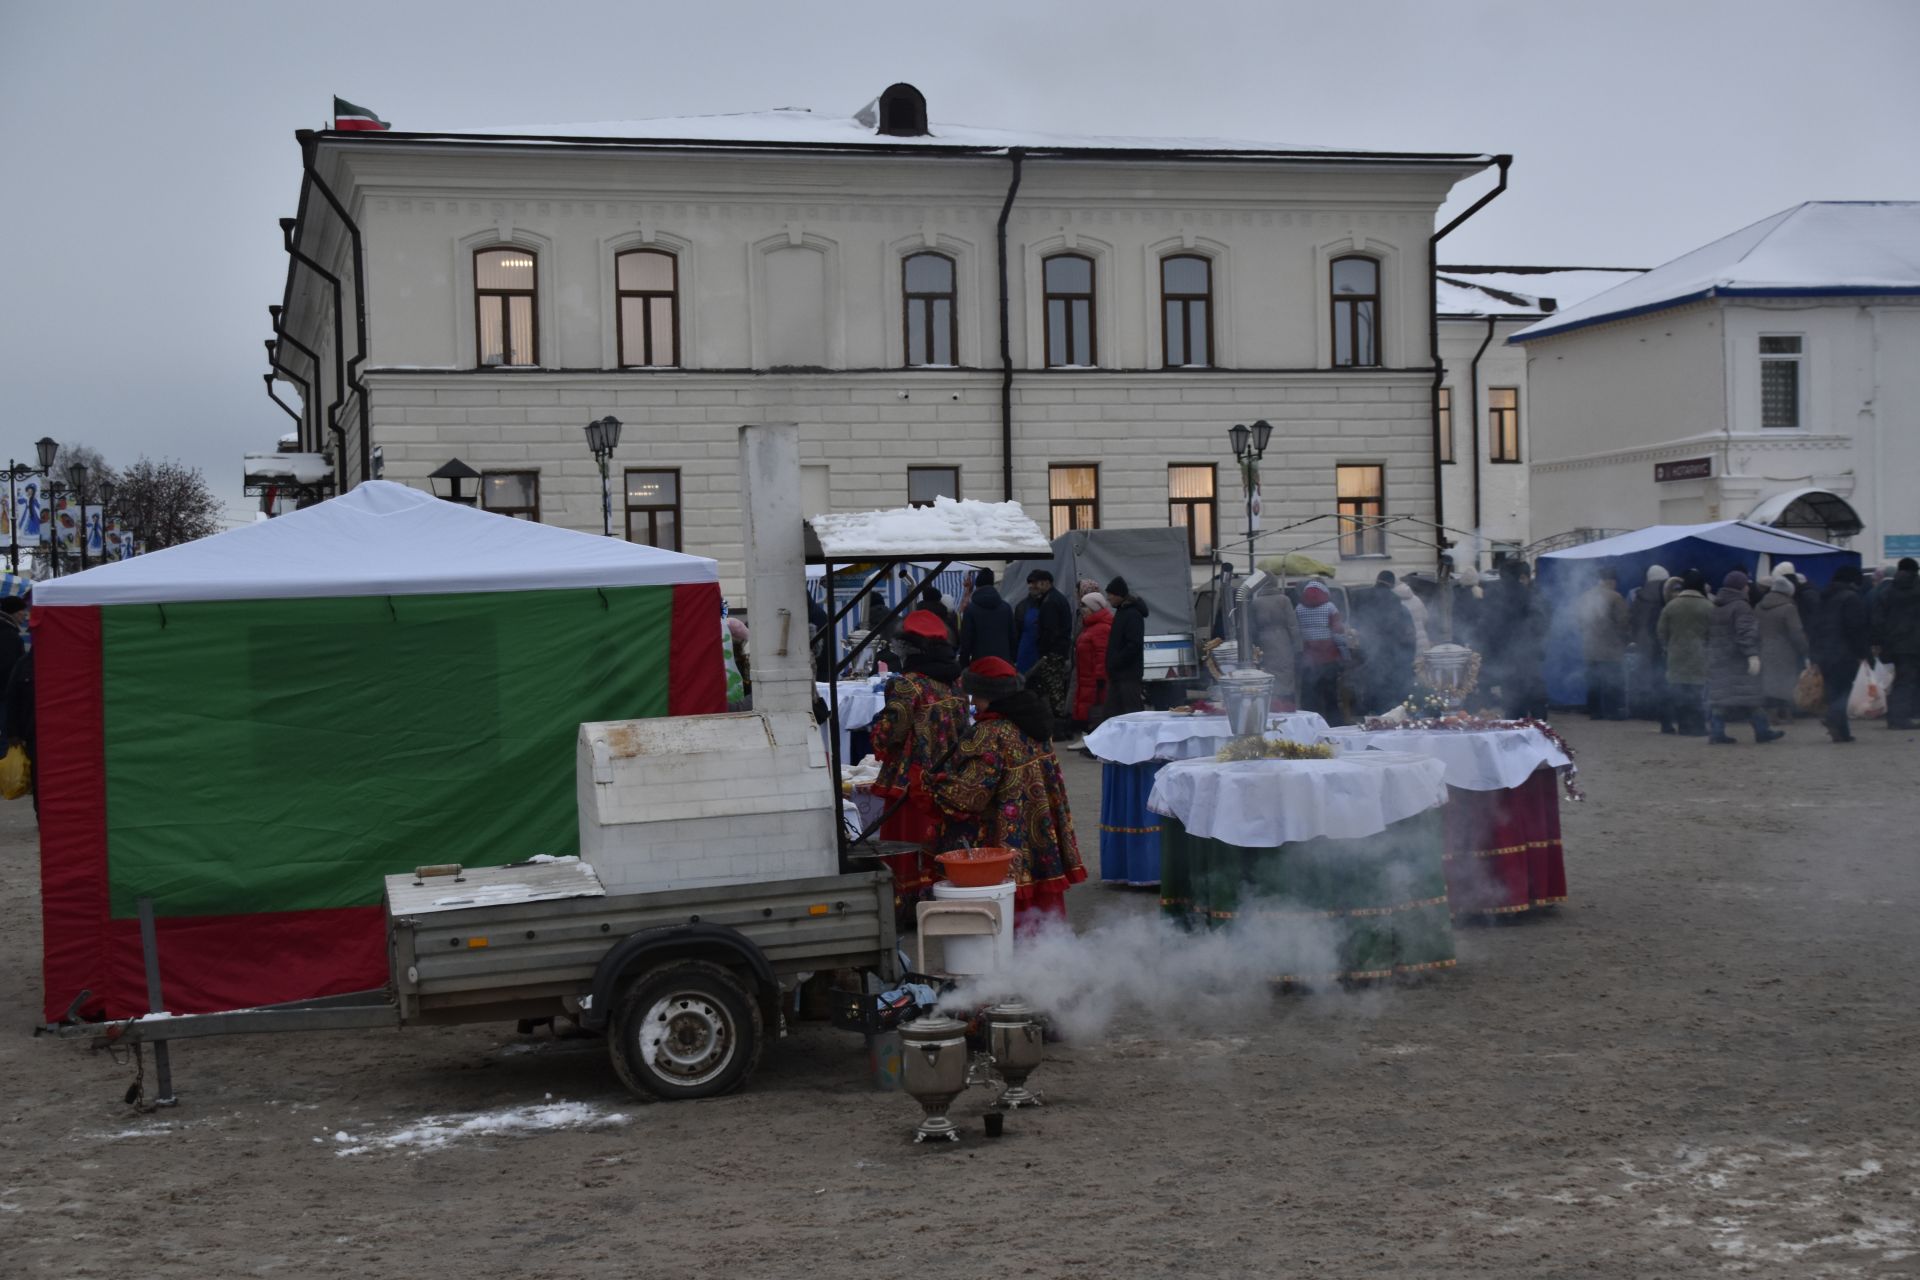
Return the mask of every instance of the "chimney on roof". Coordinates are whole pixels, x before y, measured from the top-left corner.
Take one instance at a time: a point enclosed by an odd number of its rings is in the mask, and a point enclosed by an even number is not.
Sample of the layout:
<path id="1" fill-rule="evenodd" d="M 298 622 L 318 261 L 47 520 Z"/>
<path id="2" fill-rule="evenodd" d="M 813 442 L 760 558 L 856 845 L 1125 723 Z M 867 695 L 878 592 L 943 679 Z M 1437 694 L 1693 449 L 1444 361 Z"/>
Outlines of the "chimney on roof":
<path id="1" fill-rule="evenodd" d="M 1541 312 L 1549 314 L 1554 313 L 1557 309 L 1557 299 L 1550 297 L 1541 297 L 1537 299 Z"/>
<path id="2" fill-rule="evenodd" d="M 878 98 L 877 133 L 888 136 L 911 137 L 925 136 L 929 133 L 925 98 L 918 89 L 907 83 L 902 82 L 891 85 Z"/>

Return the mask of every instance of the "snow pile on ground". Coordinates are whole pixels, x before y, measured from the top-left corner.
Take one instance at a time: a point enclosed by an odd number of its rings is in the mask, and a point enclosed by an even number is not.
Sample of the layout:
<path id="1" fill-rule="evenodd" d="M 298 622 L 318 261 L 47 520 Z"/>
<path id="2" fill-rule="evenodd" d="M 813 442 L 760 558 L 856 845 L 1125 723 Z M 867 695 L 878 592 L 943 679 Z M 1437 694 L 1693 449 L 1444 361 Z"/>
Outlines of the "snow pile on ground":
<path id="1" fill-rule="evenodd" d="M 630 1118 L 624 1113 L 610 1113 L 592 1103 L 548 1101 L 544 1103 L 465 1115 L 431 1115 L 386 1134 L 354 1137 L 343 1130 L 332 1135 L 338 1157 L 408 1148 L 418 1151 L 439 1150 L 466 1139 L 493 1137 L 519 1137 L 560 1130 L 604 1128 L 627 1124 Z"/>
<path id="2" fill-rule="evenodd" d="M 1048 538 L 1017 502 L 989 503 L 972 500 L 956 500 L 941 496 L 931 506 L 815 516 L 811 522 L 823 552 L 830 558 L 853 559 L 876 554 L 942 554 L 995 553 L 1014 556 L 1051 554 Z"/>

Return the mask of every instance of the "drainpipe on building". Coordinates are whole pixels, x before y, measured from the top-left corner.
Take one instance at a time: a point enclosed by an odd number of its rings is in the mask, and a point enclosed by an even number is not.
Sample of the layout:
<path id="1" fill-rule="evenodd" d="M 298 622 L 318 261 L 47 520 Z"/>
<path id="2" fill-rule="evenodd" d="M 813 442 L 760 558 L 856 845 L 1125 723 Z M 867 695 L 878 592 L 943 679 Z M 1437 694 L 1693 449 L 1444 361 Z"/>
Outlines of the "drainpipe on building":
<path id="1" fill-rule="evenodd" d="M 1478 411 L 1478 365 L 1495 334 L 1496 318 L 1490 314 L 1487 318 L 1487 332 L 1470 365 L 1470 442 L 1472 466 L 1472 497 L 1473 531 L 1478 538 L 1481 532 L 1482 489 L 1478 426 L 1479 422 Z M 1475 568 L 1478 569 L 1478 548 L 1476 547 Z"/>
<path id="2" fill-rule="evenodd" d="M 316 169 L 314 163 L 317 147 L 317 138 L 313 131 L 303 130 L 295 132 L 302 148 L 304 177 L 318 190 L 340 219 L 351 240 L 353 260 L 353 281 L 356 310 L 356 355 L 348 363 L 346 377 L 358 399 L 361 426 L 360 437 L 360 456 L 363 480 L 371 478 L 371 409 L 368 390 L 359 373 L 368 353 L 364 246 L 360 227 Z M 346 492 L 344 466 L 340 492 Z"/>
<path id="3" fill-rule="evenodd" d="M 269 310 L 273 333 L 277 339 L 290 345 L 309 360 L 315 385 L 319 379 L 321 366 L 318 354 L 296 337 L 286 332 L 284 325 L 284 307 L 269 305 Z M 307 423 L 302 424 L 302 450 L 318 449 L 321 426 L 313 394 L 307 383 L 301 381 L 303 405 L 311 417 L 311 433 L 307 429 Z"/>
<path id="4" fill-rule="evenodd" d="M 1434 524 L 1438 527 L 1436 551 L 1444 551 L 1449 544 L 1446 538 L 1439 412 L 1439 393 L 1443 385 L 1445 372 L 1440 350 L 1437 299 L 1437 243 L 1506 190 L 1512 155 L 1498 155 L 1493 158 L 1499 172 L 1497 185 L 1429 238 L 1429 301 L 1430 353 L 1433 369 L 1433 381 L 1430 394 L 1431 446 L 1434 481 Z"/>
<path id="5" fill-rule="evenodd" d="M 347 387 L 342 370 L 343 327 L 342 308 L 342 288 L 340 279 L 298 248 L 294 238 L 297 227 L 295 219 L 281 219 L 285 249 L 295 261 L 316 274 L 331 287 L 333 298 L 334 358 L 334 398 L 327 408 L 327 426 L 338 442 L 339 452 L 336 461 L 336 493 L 346 493 L 346 444 L 345 431 L 338 423 L 339 411 L 345 400 Z"/>
<path id="6" fill-rule="evenodd" d="M 1007 244 L 1007 229 L 1015 199 L 1021 183 L 1025 150 L 1015 147 L 1007 152 L 1012 165 L 1012 176 L 996 228 L 999 294 L 999 341 L 1001 369 L 1001 437 L 1003 460 L 1003 501 L 1014 501 L 1012 407 L 1013 367 L 1011 362 L 1010 329 L 1009 270 Z"/>
<path id="7" fill-rule="evenodd" d="M 276 380 L 272 372 L 261 375 L 267 386 L 268 397 L 294 419 L 303 437 L 303 445 L 306 426 L 304 414 L 296 411 L 276 394 L 275 385 Z M 272 367 L 287 374 L 289 379 L 302 386 L 303 392 L 303 402 L 306 397 L 304 383 L 296 376 L 287 371 L 275 360 Z"/>

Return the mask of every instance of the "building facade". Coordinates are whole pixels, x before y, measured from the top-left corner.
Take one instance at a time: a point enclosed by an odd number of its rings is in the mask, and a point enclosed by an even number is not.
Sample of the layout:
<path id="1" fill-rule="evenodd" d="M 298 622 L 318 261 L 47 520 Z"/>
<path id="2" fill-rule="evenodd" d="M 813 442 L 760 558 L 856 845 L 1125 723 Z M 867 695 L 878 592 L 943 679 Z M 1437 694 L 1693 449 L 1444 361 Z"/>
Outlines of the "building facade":
<path id="1" fill-rule="evenodd" d="M 611 468 L 612 533 L 719 558 L 727 591 L 738 593 L 741 548 L 734 451 L 741 422 L 791 420 L 803 425 L 803 500 L 808 513 L 885 507 L 946 496 L 1020 501 L 1045 528 L 1188 524 L 1196 559 L 1241 535 L 1243 498 L 1226 431 L 1260 417 L 1276 427 L 1263 472 L 1266 527 L 1327 517 L 1260 549 L 1346 553 L 1360 571 L 1432 565 L 1433 542 L 1371 527 L 1381 517 L 1434 515 L 1430 238 L 1438 205 L 1491 157 L 1294 151 L 1223 142 L 1050 138 L 927 126 L 900 85 L 858 118 L 834 121 L 803 112 L 590 126 L 523 135 L 348 132 L 301 135 L 308 168 L 272 354 L 277 378 L 294 384 L 305 447 L 333 455 L 342 487 L 374 474 L 418 485 L 453 458 L 479 471 L 483 506 L 582 530 L 603 528 L 601 477 L 581 429 L 609 413 L 625 425 Z"/>
<path id="2" fill-rule="evenodd" d="M 1513 339 L 1525 351 L 1533 419 L 1531 477 L 1534 539 L 1574 530 L 1748 519 L 1849 546 L 1872 562 L 1920 551 L 1920 271 L 1920 203 L 1808 203 L 1769 218 L 1525 329 Z"/>

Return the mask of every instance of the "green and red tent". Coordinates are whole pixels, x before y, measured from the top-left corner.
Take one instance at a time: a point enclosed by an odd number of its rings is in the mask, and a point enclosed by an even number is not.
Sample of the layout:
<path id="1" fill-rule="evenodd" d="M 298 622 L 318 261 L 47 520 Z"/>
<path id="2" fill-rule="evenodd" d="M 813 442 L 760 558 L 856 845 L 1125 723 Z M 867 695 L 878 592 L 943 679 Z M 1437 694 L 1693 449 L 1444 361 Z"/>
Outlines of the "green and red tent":
<path id="1" fill-rule="evenodd" d="M 377 987 L 386 981 L 381 877 L 431 863 L 495 864 L 576 850 L 575 739 L 580 722 L 725 710 L 719 592 L 715 561 L 474 511 L 395 483 L 370 482 L 337 499 L 225 534 L 36 585 L 33 620 L 42 855 L 45 1009 L 51 1020 L 86 990 L 85 1012 L 119 1016 L 147 1010 L 137 911 L 142 897 L 153 900 L 166 1002 L 177 1013 L 241 1007 Z"/>

